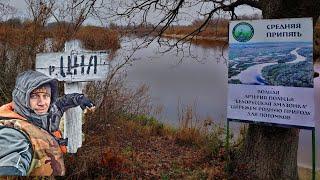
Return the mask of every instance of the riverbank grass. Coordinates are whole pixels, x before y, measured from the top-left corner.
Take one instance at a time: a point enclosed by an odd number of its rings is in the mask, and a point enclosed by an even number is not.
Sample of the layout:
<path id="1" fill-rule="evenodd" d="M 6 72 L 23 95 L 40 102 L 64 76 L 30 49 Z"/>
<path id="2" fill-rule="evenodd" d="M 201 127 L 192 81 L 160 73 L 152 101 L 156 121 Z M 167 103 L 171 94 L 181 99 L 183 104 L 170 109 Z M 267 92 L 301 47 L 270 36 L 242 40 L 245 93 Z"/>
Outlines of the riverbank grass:
<path id="1" fill-rule="evenodd" d="M 211 127 L 213 131 L 206 131 L 200 126 L 194 126 L 194 122 L 188 121 L 191 124 L 180 127 L 175 127 L 161 123 L 153 117 L 145 115 L 133 115 L 128 114 L 120 116 L 121 118 L 97 124 L 95 121 L 102 121 L 91 117 L 90 121 L 85 121 L 84 128 L 86 139 L 76 156 L 66 155 L 67 178 L 74 178 L 79 177 L 86 178 L 113 178 L 128 179 L 137 178 L 148 179 L 152 178 L 159 179 L 205 179 L 214 177 L 220 179 L 227 179 L 229 176 L 225 169 L 227 161 L 224 146 L 224 129 L 213 123 L 207 124 L 206 128 Z"/>
<path id="2" fill-rule="evenodd" d="M 312 169 L 303 167 L 298 167 L 298 170 L 299 180 L 311 180 L 312 178 Z M 316 178 L 314 179 L 320 179 L 320 170 L 316 171 Z"/>

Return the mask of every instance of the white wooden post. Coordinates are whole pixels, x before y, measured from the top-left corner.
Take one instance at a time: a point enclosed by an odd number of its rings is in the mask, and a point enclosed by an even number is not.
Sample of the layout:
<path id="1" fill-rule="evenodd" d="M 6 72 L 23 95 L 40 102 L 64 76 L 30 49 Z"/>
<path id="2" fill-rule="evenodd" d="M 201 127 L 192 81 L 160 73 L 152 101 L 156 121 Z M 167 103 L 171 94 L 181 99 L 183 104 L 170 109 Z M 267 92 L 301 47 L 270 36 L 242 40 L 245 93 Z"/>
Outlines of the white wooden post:
<path id="1" fill-rule="evenodd" d="M 107 60 L 107 55 L 106 51 L 88 51 L 81 49 L 80 45 L 81 45 L 80 41 L 72 41 L 65 44 L 65 51 L 62 53 L 43 53 L 37 54 L 36 59 L 36 70 L 45 74 L 51 77 L 56 78 L 60 81 L 65 81 L 64 86 L 65 94 L 76 93 L 82 93 L 83 86 L 83 82 L 87 81 L 102 80 L 106 78 L 109 70 L 109 64 Z M 76 153 L 78 148 L 82 147 L 82 111 L 80 107 L 75 107 L 77 108 L 72 108 L 66 111 L 64 115 L 64 138 L 68 138 L 68 144 L 67 149 L 69 153 Z"/>
<path id="2" fill-rule="evenodd" d="M 68 145 L 67 147 L 68 153 L 76 153 L 78 148 L 82 147 L 82 119 L 83 115 L 82 110 L 80 107 L 74 107 L 76 108 L 71 108 L 64 113 L 64 138 L 68 138 Z M 65 94 L 78 93 L 82 93 L 82 83 L 80 82 L 65 82 L 64 85 L 64 92 Z M 72 42 L 67 42 L 66 41 L 64 50 L 66 53 L 70 53 L 71 58 L 72 60 L 72 51 L 79 50 L 81 49 L 79 41 L 70 41 Z"/>
<path id="3" fill-rule="evenodd" d="M 79 107 L 72 108 L 68 110 L 64 113 L 64 138 L 68 138 L 68 144 L 67 148 L 69 153 L 76 153 L 78 148 L 80 148 L 82 145 L 82 109 L 78 106 Z M 64 83 L 64 90 L 65 94 L 78 93 L 82 93 L 82 86 L 81 82 L 74 82 L 68 83 Z"/>

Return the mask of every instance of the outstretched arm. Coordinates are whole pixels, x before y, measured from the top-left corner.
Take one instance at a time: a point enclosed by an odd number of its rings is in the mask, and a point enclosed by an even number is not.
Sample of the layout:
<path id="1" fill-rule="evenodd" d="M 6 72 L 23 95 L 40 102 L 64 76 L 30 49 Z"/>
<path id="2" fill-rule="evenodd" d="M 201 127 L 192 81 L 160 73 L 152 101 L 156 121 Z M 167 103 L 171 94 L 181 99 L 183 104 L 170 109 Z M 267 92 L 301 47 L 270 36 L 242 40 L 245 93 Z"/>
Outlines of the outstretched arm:
<path id="1" fill-rule="evenodd" d="M 64 112 L 70 108 L 72 108 L 80 105 L 80 106 L 82 109 L 83 110 L 87 108 L 91 108 L 95 106 L 94 105 L 93 102 L 88 99 L 84 94 L 74 93 L 70 94 L 67 94 L 57 100 L 55 104 L 62 112 Z"/>
<path id="2" fill-rule="evenodd" d="M 49 113 L 49 117 L 51 122 L 50 129 L 51 132 L 58 130 L 60 122 L 60 120 L 64 112 L 69 109 L 78 106 L 80 106 L 82 110 L 89 109 L 91 110 L 95 108 L 95 107 L 94 103 L 90 100 L 83 94 L 75 93 L 71 93 L 73 94 L 67 94 L 57 100 L 52 106 Z"/>

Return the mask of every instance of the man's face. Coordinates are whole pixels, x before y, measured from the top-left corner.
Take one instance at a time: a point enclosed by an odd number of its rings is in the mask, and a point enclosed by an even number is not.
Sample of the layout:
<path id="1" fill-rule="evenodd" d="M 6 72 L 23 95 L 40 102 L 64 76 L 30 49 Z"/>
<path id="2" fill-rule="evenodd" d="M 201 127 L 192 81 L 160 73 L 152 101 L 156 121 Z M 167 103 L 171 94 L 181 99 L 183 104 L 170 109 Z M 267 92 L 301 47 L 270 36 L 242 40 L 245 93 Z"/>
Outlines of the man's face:
<path id="1" fill-rule="evenodd" d="M 32 91 L 30 94 L 30 101 L 29 101 L 31 109 L 34 110 L 35 113 L 39 115 L 43 115 L 43 114 L 47 113 L 50 105 L 51 99 L 51 92 L 50 87 L 46 86 L 48 87 L 41 87 Z"/>

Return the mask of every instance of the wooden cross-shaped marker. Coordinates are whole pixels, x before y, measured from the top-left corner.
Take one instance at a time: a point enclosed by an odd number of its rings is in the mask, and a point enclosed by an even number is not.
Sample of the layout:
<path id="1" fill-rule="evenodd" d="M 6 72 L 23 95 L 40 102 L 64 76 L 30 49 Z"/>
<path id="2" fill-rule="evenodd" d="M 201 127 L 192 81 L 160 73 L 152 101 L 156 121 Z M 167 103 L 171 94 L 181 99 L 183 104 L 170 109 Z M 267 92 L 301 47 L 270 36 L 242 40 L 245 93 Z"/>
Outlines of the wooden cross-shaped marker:
<path id="1" fill-rule="evenodd" d="M 79 41 L 70 41 L 65 44 L 65 51 L 61 53 L 43 53 L 37 54 L 36 59 L 36 70 L 43 73 L 60 81 L 64 81 L 64 94 L 77 93 L 82 93 L 83 86 L 82 83 L 83 82 L 106 79 L 109 69 L 109 63 L 107 60 L 107 51 L 88 51 L 81 49 Z M 64 138 L 68 138 L 68 144 L 67 148 L 69 153 L 76 153 L 78 148 L 82 147 L 82 111 L 80 107 L 75 107 L 77 108 L 72 108 L 66 111 L 64 119 Z"/>

